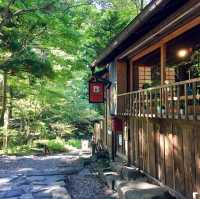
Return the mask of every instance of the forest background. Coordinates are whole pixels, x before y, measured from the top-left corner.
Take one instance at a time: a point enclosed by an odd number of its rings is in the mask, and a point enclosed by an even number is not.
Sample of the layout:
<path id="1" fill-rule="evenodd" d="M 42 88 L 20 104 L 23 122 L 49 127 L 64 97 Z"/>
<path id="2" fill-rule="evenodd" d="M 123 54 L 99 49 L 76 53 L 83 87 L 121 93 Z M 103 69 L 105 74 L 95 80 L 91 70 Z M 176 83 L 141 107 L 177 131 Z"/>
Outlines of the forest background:
<path id="1" fill-rule="evenodd" d="M 88 103 L 88 85 L 87 81 L 91 74 L 90 65 L 97 55 L 99 55 L 106 46 L 144 7 L 149 2 L 144 0 L 30 0 L 0 0 L 0 153 L 7 154 L 22 154 L 32 152 L 34 147 L 37 148 L 38 143 L 46 143 L 51 150 L 60 152 L 67 150 L 67 146 L 71 145 L 75 147 L 80 147 L 80 139 L 90 138 L 94 119 L 102 119 L 103 105 L 97 106 Z"/>

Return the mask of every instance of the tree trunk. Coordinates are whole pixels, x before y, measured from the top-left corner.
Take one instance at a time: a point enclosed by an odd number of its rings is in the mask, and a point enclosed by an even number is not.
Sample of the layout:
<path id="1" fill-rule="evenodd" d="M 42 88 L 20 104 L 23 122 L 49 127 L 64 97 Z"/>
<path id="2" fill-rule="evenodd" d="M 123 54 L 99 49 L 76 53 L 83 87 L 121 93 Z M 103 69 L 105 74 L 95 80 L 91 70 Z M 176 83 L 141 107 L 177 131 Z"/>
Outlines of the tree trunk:
<path id="1" fill-rule="evenodd" d="M 7 103 L 7 71 L 4 71 L 3 77 L 3 81 L 2 96 L 2 108 L 0 120 L 0 126 L 4 126 L 4 116 L 6 111 Z"/>
<path id="2" fill-rule="evenodd" d="M 144 0 L 141 0 L 140 5 L 140 11 L 142 11 L 144 7 Z"/>
<path id="3" fill-rule="evenodd" d="M 4 71 L 3 78 L 3 82 L 2 99 L 2 109 L 0 121 L 0 125 L 3 126 L 3 136 L 4 134 L 3 141 L 3 147 L 6 148 L 8 147 L 8 128 L 10 115 L 10 111 L 8 105 L 8 98 L 7 94 L 8 88 L 7 90 L 8 86 L 7 84 L 8 80 L 8 76 L 7 71 Z"/>
<path id="4" fill-rule="evenodd" d="M 9 111 L 6 107 L 6 110 L 4 114 L 4 126 L 3 130 L 4 132 L 3 147 L 6 148 L 8 147 L 8 131 L 9 117 Z"/>
<path id="5" fill-rule="evenodd" d="M 133 0 L 134 3 L 136 7 L 138 15 L 141 11 L 142 11 L 145 5 L 145 2 L 147 1 L 143 0 Z"/>
<path id="6" fill-rule="evenodd" d="M 9 88 L 9 98 L 10 96 L 9 105 L 9 118 L 12 119 L 13 103 L 12 99 L 13 101 L 13 90 L 11 86 Z"/>

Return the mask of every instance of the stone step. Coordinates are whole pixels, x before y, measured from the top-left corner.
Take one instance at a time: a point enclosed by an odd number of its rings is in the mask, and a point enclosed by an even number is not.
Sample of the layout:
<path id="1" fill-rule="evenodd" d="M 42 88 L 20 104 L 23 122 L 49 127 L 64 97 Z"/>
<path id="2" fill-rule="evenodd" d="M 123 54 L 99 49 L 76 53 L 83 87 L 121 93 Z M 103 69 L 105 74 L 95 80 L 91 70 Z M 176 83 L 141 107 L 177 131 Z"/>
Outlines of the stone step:
<path id="1" fill-rule="evenodd" d="M 116 172 L 104 172 L 103 175 L 104 180 L 110 189 L 115 190 L 116 190 L 115 184 L 116 186 L 116 181 L 120 181 L 121 180 L 121 176 Z"/>
<path id="2" fill-rule="evenodd" d="M 119 162 L 111 162 L 110 164 L 111 170 L 112 170 L 118 173 L 121 173 L 122 169 L 124 165 L 123 163 Z"/>
<path id="3" fill-rule="evenodd" d="M 170 196 L 170 195 L 167 190 L 156 185 L 151 184 L 146 182 L 134 181 L 128 181 L 130 182 L 122 183 L 121 183 L 118 187 L 117 191 L 120 199 L 174 199 L 174 197 Z"/>
<path id="4" fill-rule="evenodd" d="M 111 165 L 111 169 L 116 172 L 120 174 L 121 174 L 122 178 L 126 180 L 137 180 L 139 178 L 144 178 L 144 181 L 146 181 L 146 176 L 143 174 L 136 168 L 126 166 L 123 164 L 119 162 L 112 162 Z"/>
<path id="5" fill-rule="evenodd" d="M 138 182 L 147 182 L 148 179 L 146 178 L 138 178 L 135 180 L 123 180 L 125 179 L 121 180 L 116 180 L 115 185 L 115 190 L 118 190 L 119 187 L 124 186 L 128 183 L 134 182 L 133 183 L 137 181 Z"/>
<path id="6" fill-rule="evenodd" d="M 138 169 L 130 167 L 124 166 L 123 165 L 121 172 L 122 179 L 123 178 L 127 180 L 132 180 L 143 179 L 145 181 L 147 180 L 146 176 L 139 171 Z"/>

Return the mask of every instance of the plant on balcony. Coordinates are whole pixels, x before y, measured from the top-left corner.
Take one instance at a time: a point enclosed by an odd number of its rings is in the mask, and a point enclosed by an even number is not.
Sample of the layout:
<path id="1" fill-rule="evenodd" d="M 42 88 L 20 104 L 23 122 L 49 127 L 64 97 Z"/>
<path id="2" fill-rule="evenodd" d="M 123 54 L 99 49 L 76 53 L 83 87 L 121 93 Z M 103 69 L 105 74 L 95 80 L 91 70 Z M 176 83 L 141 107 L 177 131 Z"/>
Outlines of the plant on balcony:
<path id="1" fill-rule="evenodd" d="M 145 83 L 144 83 L 142 88 L 144 89 L 148 89 L 148 88 L 152 87 L 151 84 L 151 82 L 147 82 Z"/>
<path id="2" fill-rule="evenodd" d="M 184 115 L 185 111 L 185 106 L 183 102 L 180 104 L 180 115 Z"/>

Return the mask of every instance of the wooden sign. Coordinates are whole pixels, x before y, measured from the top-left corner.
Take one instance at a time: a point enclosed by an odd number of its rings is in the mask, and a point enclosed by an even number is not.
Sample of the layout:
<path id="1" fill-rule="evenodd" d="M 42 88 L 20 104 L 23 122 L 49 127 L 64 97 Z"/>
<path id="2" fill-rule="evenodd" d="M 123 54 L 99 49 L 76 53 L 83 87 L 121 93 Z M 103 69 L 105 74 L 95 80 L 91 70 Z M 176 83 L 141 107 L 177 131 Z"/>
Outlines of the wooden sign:
<path id="1" fill-rule="evenodd" d="M 100 82 L 93 81 L 89 81 L 89 102 L 92 103 L 104 103 L 104 83 Z"/>

